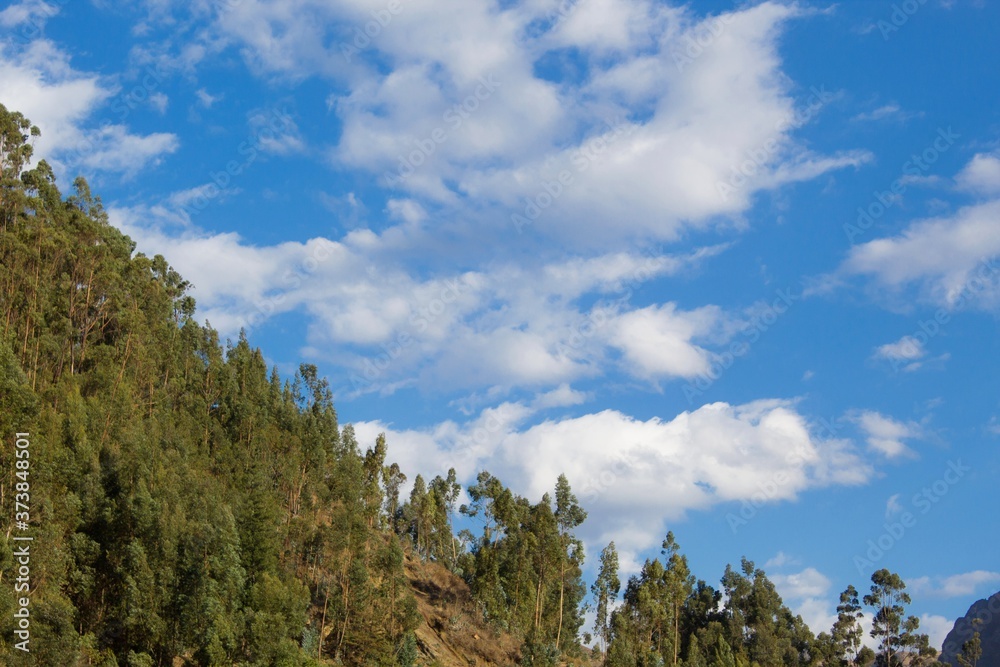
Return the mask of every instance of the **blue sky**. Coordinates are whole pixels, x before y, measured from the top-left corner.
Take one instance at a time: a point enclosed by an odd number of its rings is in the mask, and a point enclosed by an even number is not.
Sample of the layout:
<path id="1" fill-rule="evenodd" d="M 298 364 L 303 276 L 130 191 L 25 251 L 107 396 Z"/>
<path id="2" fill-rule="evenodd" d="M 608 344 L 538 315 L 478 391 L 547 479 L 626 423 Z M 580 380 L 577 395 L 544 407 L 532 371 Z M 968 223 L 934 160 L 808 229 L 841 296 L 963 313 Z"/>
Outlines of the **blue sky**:
<path id="1" fill-rule="evenodd" d="M 64 187 L 82 173 L 142 253 L 162 253 L 193 283 L 200 316 L 231 338 L 242 329 L 286 375 L 303 362 L 316 363 L 334 387 L 341 421 L 354 423 L 364 443 L 387 431 L 391 454 L 411 476 L 440 474 L 453 464 L 466 482 L 484 468 L 535 500 L 564 472 L 591 513 L 581 530 L 591 558 L 612 538 L 633 570 L 672 528 L 698 576 L 716 584 L 725 564 L 746 556 L 764 568 L 816 632 L 829 628 L 838 593 L 851 583 L 863 590 L 874 568 L 889 567 L 909 582 L 915 612 L 936 643 L 972 602 L 1000 589 L 994 485 L 1000 466 L 1000 402 L 996 392 L 1000 274 L 1000 7 L 970 0 L 676 4 L 646 0 L 268 0 L 69 2 L 25 0 L 0 9 L 0 103 L 25 112 L 44 132 L 35 149 L 54 166 Z"/>

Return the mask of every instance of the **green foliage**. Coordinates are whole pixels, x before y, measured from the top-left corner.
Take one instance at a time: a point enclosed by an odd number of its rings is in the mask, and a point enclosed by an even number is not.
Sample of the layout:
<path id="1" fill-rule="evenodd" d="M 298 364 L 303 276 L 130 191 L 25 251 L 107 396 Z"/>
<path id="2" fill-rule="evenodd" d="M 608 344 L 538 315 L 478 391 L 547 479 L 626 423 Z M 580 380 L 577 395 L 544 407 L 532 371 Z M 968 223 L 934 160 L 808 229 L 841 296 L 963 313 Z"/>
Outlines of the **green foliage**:
<path id="1" fill-rule="evenodd" d="M 862 641 L 863 629 L 860 623 L 864 615 L 858 598 L 859 594 L 852 584 L 840 595 L 840 603 L 837 608 L 838 616 L 831 631 L 831 640 L 832 644 L 831 657 L 844 667 L 852 667 L 857 664 Z"/>
<path id="2" fill-rule="evenodd" d="M 977 667 L 978 662 L 983 653 L 980 633 L 976 630 L 970 639 L 963 643 L 961 651 L 956 657 L 961 667 Z M 973 628 L 981 624 L 981 619 L 976 618 L 973 622 Z"/>
<path id="3" fill-rule="evenodd" d="M 400 497 L 408 477 L 390 461 L 384 434 L 363 450 L 351 426 L 340 426 L 329 383 L 309 364 L 285 381 L 243 337 L 222 346 L 217 331 L 196 322 L 188 285 L 160 255 L 149 259 L 109 222 L 103 206 L 82 178 L 65 200 L 44 160 L 31 169 L 33 125 L 0 105 L 0 433 L 31 432 L 32 531 L 42 548 L 32 554 L 32 655 L 28 657 L 0 642 L 0 664 L 132 665 L 414 666 L 419 660 L 415 631 L 421 618 L 404 570 L 406 556 L 435 561 L 463 575 L 484 618 L 522 642 L 522 665 L 548 667 L 579 656 L 579 633 L 585 613 L 584 549 L 575 532 L 587 517 L 563 474 L 537 503 L 516 494 L 485 470 L 479 474 L 460 513 L 482 523 L 481 531 L 454 533 L 453 520 L 461 490 L 454 468 L 429 480 L 418 474 L 406 503 Z M 870 666 L 876 655 L 860 645 L 860 606 L 853 586 L 842 595 L 836 625 L 818 639 L 785 606 L 764 573 L 744 558 L 739 571 L 727 566 L 720 591 L 693 577 L 672 532 L 665 535 L 660 559 L 649 560 L 627 581 L 619 608 L 618 556 L 613 542 L 601 553 L 598 577 L 591 588 L 596 608 L 595 630 L 608 665 L 631 667 L 745 667 Z M 909 599 L 899 576 L 880 569 L 863 603 L 872 606 L 881 667 L 927 664 L 935 655 L 915 618 L 903 615 Z M 0 517 L 13 517 L 14 453 L 0 448 Z M 13 637 L 13 591 L 0 585 L 0 634 Z M 10 544 L 0 543 L 0 581 L 12 581 L 14 564 Z M 963 667 L 975 667 L 982 649 L 969 641 L 960 658 Z"/>
<path id="4" fill-rule="evenodd" d="M 882 667 L 893 667 L 899 663 L 899 652 L 903 645 L 902 631 L 903 623 L 904 605 L 910 603 L 910 597 L 904 590 L 906 585 L 898 575 L 883 568 L 873 573 L 870 594 L 864 596 L 864 603 L 874 609 L 871 636 L 879 642 L 876 664 Z"/>
<path id="5" fill-rule="evenodd" d="M 602 641 L 605 652 L 610 641 L 609 613 L 617 599 L 621 584 L 618 574 L 619 562 L 617 551 L 613 540 L 600 554 L 600 569 L 591 590 L 596 603 L 595 624 L 594 628 L 598 638 Z"/>
<path id="6" fill-rule="evenodd" d="M 242 335 L 234 344 L 220 345 L 217 332 L 196 322 L 188 285 L 162 257 L 147 258 L 109 222 L 101 203 L 80 178 L 64 200 L 46 163 L 31 168 L 31 137 L 38 133 L 25 118 L 0 106 L 0 433 L 31 432 L 32 529 L 40 548 L 32 556 L 32 654 L 35 664 L 152 665 L 184 660 L 197 665 L 305 665 L 337 659 L 346 664 L 398 664 L 401 648 L 417 623 L 416 607 L 403 572 L 403 546 L 385 527 L 384 437 L 362 458 L 350 427 L 340 428 L 328 383 L 308 364 L 285 383 Z M 6 519 L 13 516 L 14 455 L 7 446 L 0 451 L 0 511 Z M 0 586 L 0 631 L 12 637 L 12 587 Z M 13 563 L 7 541 L 0 548 L 0 579 L 11 581 Z M 0 644 L 0 663 L 21 664 L 25 658 L 7 642 Z M 394 485 L 406 478 L 395 467 Z"/>

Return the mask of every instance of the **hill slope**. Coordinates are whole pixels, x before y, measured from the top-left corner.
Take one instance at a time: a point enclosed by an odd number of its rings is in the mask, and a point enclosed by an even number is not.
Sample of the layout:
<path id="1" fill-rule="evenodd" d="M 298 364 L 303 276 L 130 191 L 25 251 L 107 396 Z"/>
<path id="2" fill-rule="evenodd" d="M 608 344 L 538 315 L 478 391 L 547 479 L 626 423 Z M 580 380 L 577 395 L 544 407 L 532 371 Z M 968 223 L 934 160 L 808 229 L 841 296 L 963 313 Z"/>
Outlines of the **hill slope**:
<path id="1" fill-rule="evenodd" d="M 970 639 L 977 630 L 980 634 L 982 655 L 976 667 L 1000 667 L 1000 591 L 988 598 L 979 600 L 972 605 L 964 616 L 956 621 L 955 625 L 945 639 L 940 661 L 958 667 L 957 655 L 961 652 L 963 644 Z M 973 619 L 980 619 L 981 625 L 973 626 Z"/>
<path id="2" fill-rule="evenodd" d="M 519 643 L 509 634 L 497 631 L 484 623 L 480 614 L 476 612 L 471 593 L 466 583 L 439 564 L 420 561 L 408 556 L 403 566 L 407 580 L 415 595 L 420 621 L 414 632 L 419 653 L 418 663 L 443 667 L 496 667 L 515 664 L 519 658 Z"/>

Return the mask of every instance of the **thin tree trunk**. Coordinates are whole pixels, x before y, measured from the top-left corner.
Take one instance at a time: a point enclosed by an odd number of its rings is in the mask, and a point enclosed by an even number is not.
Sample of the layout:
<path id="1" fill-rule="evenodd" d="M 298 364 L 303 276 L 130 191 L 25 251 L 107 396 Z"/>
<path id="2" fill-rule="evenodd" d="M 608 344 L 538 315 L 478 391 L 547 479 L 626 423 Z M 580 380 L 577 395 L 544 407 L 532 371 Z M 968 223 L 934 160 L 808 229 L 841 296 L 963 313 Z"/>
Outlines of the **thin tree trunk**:
<path id="1" fill-rule="evenodd" d="M 326 589 L 321 625 L 319 632 L 318 650 L 317 655 L 317 660 L 322 660 L 323 636 L 329 597 L 329 590 Z"/>
<path id="2" fill-rule="evenodd" d="M 560 599 L 556 643 L 557 648 L 560 645 L 561 633 L 563 622 L 564 595 L 565 583 L 565 569 L 563 569 L 561 573 L 560 588 Z"/>

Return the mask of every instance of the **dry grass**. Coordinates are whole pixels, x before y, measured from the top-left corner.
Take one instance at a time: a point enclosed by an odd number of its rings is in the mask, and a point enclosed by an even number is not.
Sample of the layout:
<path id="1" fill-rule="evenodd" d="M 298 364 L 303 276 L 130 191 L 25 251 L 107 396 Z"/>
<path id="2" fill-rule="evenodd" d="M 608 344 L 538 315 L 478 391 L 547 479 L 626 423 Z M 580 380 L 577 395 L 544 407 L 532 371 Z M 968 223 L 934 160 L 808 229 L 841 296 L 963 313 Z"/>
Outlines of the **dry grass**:
<path id="1" fill-rule="evenodd" d="M 419 664 L 446 667 L 483 667 L 515 665 L 519 658 L 519 643 L 510 634 L 498 632 L 484 623 L 475 608 L 469 588 L 464 582 L 441 565 L 421 562 L 409 554 L 405 561 L 404 569 L 417 602 L 422 621 L 415 632 L 420 653 Z"/>

